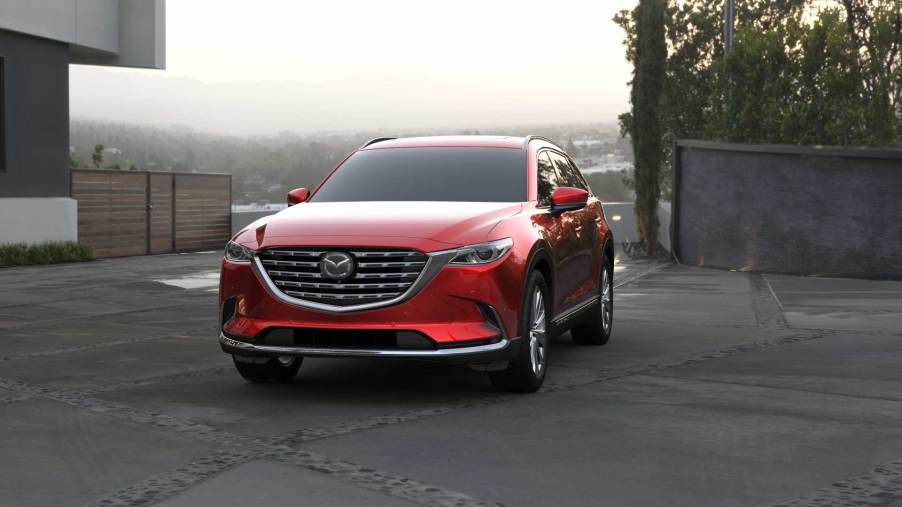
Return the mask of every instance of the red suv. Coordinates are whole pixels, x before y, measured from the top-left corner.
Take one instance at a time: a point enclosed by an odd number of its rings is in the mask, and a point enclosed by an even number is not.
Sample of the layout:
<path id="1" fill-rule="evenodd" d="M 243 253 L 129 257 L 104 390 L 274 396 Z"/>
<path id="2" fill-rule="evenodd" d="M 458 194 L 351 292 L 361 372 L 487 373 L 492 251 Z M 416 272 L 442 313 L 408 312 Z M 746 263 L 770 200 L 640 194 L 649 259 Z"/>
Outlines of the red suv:
<path id="1" fill-rule="evenodd" d="M 572 160 L 554 143 L 539 137 L 454 136 L 372 140 L 346 158 L 312 193 L 302 188 L 289 193 L 289 208 L 253 223 L 237 234 L 226 247 L 220 282 L 221 344 L 243 377 L 251 382 L 285 382 L 294 378 L 305 356 L 400 358 L 460 362 L 489 373 L 494 384 L 512 391 L 533 392 L 541 386 L 547 371 L 551 338 L 569 329 L 576 343 L 602 345 L 610 339 L 613 309 L 613 241 L 601 206 Z"/>

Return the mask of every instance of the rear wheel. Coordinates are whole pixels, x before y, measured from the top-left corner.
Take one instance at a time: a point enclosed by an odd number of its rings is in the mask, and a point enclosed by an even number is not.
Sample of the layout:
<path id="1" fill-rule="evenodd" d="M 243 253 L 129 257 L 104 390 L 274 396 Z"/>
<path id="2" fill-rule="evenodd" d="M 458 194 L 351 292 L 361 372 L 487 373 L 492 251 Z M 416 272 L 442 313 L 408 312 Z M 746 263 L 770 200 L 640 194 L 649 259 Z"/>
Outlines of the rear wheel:
<path id="1" fill-rule="evenodd" d="M 247 362 L 233 356 L 233 360 L 236 368 L 241 376 L 246 380 L 255 383 L 282 383 L 289 382 L 296 376 L 303 361 L 303 357 L 294 357 L 286 356 L 275 358 L 271 358 L 263 362 Z"/>
<path id="2" fill-rule="evenodd" d="M 598 306 L 584 322 L 572 328 L 571 333 L 572 338 L 575 343 L 585 345 L 604 345 L 610 340 L 612 328 L 613 314 L 613 262 L 606 253 L 602 259 L 602 269 L 599 289 L 600 301 Z"/>
<path id="3" fill-rule="evenodd" d="M 518 354 L 509 364 L 507 369 L 490 373 L 491 382 L 497 387 L 516 392 L 535 392 L 541 387 L 547 370 L 550 339 L 547 329 L 548 318 L 546 313 L 548 289 L 543 276 L 538 272 L 533 272 L 528 280 L 520 318 L 521 344 Z"/>

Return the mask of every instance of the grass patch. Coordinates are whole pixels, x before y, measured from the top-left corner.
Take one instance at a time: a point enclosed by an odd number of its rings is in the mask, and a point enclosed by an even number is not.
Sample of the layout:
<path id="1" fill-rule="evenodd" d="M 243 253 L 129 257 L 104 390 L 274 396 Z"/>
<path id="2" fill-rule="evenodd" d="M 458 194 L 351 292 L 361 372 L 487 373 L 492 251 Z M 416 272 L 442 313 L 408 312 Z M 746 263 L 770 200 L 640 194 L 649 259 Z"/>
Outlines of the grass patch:
<path id="1" fill-rule="evenodd" d="M 0 245 L 0 267 L 6 267 L 89 261 L 95 258 L 92 248 L 84 244 L 72 241 L 61 242 L 53 241 L 40 244 L 14 244 Z"/>

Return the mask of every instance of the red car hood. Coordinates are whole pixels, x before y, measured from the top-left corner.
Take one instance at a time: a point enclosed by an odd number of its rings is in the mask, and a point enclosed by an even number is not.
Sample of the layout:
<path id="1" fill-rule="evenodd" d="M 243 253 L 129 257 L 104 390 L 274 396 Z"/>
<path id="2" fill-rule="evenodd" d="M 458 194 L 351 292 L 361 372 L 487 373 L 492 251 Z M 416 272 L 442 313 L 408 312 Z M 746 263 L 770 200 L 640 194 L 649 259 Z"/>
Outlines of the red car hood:
<path id="1" fill-rule="evenodd" d="M 521 211 L 521 203 L 443 202 L 332 202 L 326 203 L 301 203 L 253 224 L 239 237 L 239 241 L 257 248 L 292 245 L 354 245 L 379 244 L 378 238 L 394 238 L 384 244 L 412 244 L 410 239 L 431 240 L 417 243 L 422 250 L 435 250 L 481 242 L 498 222 Z M 261 238 L 256 232 L 262 224 L 266 225 Z"/>

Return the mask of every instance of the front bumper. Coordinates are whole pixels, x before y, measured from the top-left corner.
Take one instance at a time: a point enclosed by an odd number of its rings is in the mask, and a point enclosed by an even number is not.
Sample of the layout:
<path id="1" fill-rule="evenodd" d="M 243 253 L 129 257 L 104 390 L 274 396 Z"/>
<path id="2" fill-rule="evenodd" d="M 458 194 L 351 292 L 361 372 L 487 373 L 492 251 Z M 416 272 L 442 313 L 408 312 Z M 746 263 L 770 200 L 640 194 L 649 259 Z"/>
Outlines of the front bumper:
<path id="1" fill-rule="evenodd" d="M 226 301 L 230 311 L 223 318 L 221 345 L 226 352 L 243 356 L 269 356 L 292 355 L 401 358 L 477 363 L 507 360 L 518 350 L 517 329 L 518 315 L 522 292 L 523 260 L 512 251 L 505 259 L 493 264 L 469 267 L 444 266 L 414 295 L 390 306 L 347 312 L 328 311 L 296 305 L 282 297 L 255 265 L 223 262 L 220 284 L 220 305 L 224 310 Z M 433 344 L 432 348 L 415 350 L 371 347 L 345 348 L 318 343 L 314 346 L 306 342 L 273 343 L 266 338 L 268 331 L 279 328 L 346 331 L 414 332 L 428 338 Z"/>
<path id="2" fill-rule="evenodd" d="M 303 356 L 380 358 L 397 359 L 413 359 L 433 361 L 471 363 L 491 363 L 509 360 L 520 345 L 519 338 L 503 339 L 493 343 L 452 348 L 428 350 L 401 350 L 355 349 L 264 345 L 234 339 L 220 334 L 219 342 L 224 352 L 235 355 L 254 357 Z"/>

